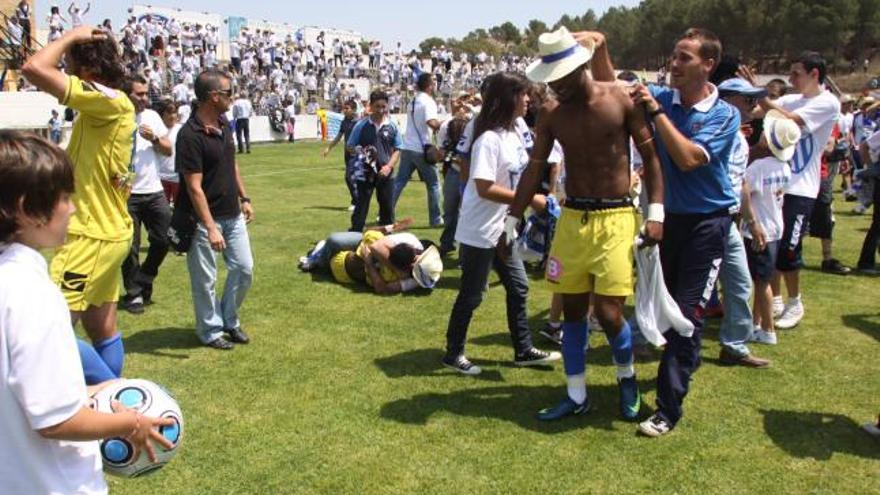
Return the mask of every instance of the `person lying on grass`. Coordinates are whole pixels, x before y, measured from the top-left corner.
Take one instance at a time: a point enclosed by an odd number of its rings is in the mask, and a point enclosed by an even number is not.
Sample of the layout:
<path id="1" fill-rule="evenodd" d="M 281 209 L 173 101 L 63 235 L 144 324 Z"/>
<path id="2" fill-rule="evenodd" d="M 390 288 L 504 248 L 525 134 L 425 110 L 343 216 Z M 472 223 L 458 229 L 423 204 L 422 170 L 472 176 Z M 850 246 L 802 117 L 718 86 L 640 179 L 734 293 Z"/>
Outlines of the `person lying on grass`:
<path id="1" fill-rule="evenodd" d="M 438 249 L 429 241 L 421 241 L 412 234 L 403 231 L 413 223 L 411 217 L 390 225 L 370 228 L 363 233 L 355 232 L 336 232 L 319 242 L 307 255 L 300 258 L 299 268 L 305 272 L 328 268 L 334 279 L 341 284 L 361 283 L 372 287 L 377 294 L 394 294 L 420 288 L 431 289 L 438 281 L 443 268 Z"/>

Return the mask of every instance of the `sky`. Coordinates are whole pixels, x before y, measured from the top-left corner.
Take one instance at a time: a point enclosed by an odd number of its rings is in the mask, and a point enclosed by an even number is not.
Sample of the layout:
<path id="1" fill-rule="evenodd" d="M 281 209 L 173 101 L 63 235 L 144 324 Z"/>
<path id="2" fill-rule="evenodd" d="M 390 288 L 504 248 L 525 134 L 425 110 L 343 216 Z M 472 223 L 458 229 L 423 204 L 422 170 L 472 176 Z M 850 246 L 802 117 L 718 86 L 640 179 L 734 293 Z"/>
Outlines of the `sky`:
<path id="1" fill-rule="evenodd" d="M 358 31 L 368 39 L 380 39 L 387 48 L 401 41 L 405 49 L 415 48 L 419 42 L 431 36 L 460 38 L 476 28 L 488 28 L 510 20 L 522 30 L 531 19 L 539 19 L 551 25 L 564 14 L 581 15 L 591 8 L 599 15 L 611 6 L 636 6 L 640 0 L 598 0 L 588 1 L 566 0 L 537 0 L 529 2 L 517 0 L 462 0 L 408 1 L 394 0 L 374 1 L 330 0 L 325 3 L 320 1 L 282 0 L 143 0 L 136 3 L 220 14 L 225 17 L 232 15 L 277 22 L 287 22 L 297 26 L 333 27 Z M 104 18 L 110 18 L 115 28 L 122 27 L 126 18 L 126 11 L 134 2 L 123 0 L 93 0 L 85 21 L 98 25 Z M 51 5 L 60 5 L 64 16 L 71 0 L 36 0 L 35 9 L 41 17 L 47 14 Z M 86 0 L 77 0 L 78 5 L 84 7 Z"/>

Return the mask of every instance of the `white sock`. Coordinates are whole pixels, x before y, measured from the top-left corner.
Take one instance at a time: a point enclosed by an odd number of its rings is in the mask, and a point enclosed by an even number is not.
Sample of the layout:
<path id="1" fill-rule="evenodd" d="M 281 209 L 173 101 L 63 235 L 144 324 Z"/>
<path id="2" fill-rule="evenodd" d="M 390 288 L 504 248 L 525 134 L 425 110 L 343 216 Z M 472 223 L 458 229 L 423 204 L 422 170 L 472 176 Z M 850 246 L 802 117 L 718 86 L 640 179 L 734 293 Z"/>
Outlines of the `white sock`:
<path id="1" fill-rule="evenodd" d="M 583 404 L 586 399 L 587 395 L 585 381 L 585 375 L 584 373 L 576 375 L 567 375 L 567 392 L 569 397 L 578 404 Z"/>
<path id="2" fill-rule="evenodd" d="M 783 303 L 783 299 L 782 296 L 773 296 L 773 304 L 781 304 Z"/>
<path id="3" fill-rule="evenodd" d="M 617 374 L 617 379 L 630 378 L 635 375 L 634 366 L 631 362 L 630 364 L 626 365 L 617 365 L 616 375 Z"/>
<path id="4" fill-rule="evenodd" d="M 561 328 L 562 324 L 562 322 L 560 321 L 548 321 L 548 326 L 554 329 L 558 329 Z"/>
<path id="5" fill-rule="evenodd" d="M 801 303 L 801 296 L 800 294 L 798 295 L 793 297 L 789 297 L 788 305 L 792 305 L 799 304 Z"/>

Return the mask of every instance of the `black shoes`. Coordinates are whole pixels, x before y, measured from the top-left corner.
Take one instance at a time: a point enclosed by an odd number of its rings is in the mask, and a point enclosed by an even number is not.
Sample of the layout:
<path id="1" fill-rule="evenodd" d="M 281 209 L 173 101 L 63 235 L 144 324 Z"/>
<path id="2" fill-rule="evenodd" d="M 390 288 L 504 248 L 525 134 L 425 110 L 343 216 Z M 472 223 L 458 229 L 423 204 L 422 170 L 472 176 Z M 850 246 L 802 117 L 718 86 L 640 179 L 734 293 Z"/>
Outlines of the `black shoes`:
<path id="1" fill-rule="evenodd" d="M 205 346 L 215 349 L 220 350 L 231 350 L 234 348 L 234 344 L 222 337 L 218 338 L 205 344 Z"/>
<path id="2" fill-rule="evenodd" d="M 241 327 L 230 329 L 224 329 L 229 341 L 233 343 L 243 344 L 247 344 L 251 341 L 248 336 Z"/>

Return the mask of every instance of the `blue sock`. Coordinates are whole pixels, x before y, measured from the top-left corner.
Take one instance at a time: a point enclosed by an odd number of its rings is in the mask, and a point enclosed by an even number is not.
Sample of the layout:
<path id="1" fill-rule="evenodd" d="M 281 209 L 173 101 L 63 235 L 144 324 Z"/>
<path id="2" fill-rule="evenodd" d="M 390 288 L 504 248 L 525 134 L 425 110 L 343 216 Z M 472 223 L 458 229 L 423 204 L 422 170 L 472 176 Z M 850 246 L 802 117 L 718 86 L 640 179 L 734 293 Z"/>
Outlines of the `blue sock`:
<path id="1" fill-rule="evenodd" d="M 564 322 L 562 326 L 563 331 L 562 344 L 562 352 L 564 360 L 564 365 L 566 376 L 584 374 L 586 362 L 584 349 L 587 341 L 587 333 L 588 325 L 586 321 L 580 321 L 578 322 Z"/>
<path id="2" fill-rule="evenodd" d="M 611 347 L 614 362 L 618 365 L 629 365 L 633 363 L 633 354 L 632 335 L 631 328 L 628 322 L 624 320 L 620 330 L 616 337 L 613 340 L 610 336 L 610 333 L 606 332 L 606 336 Z"/>
<path id="3" fill-rule="evenodd" d="M 121 376 L 124 363 L 124 348 L 121 333 L 117 332 L 114 336 L 99 342 L 94 342 L 94 347 L 98 354 L 110 370 L 114 373 L 117 378 Z"/>
<path id="4" fill-rule="evenodd" d="M 81 339 L 76 338 L 77 344 L 85 379 L 87 385 L 93 385 L 117 378 L 107 365 L 91 345 Z"/>

